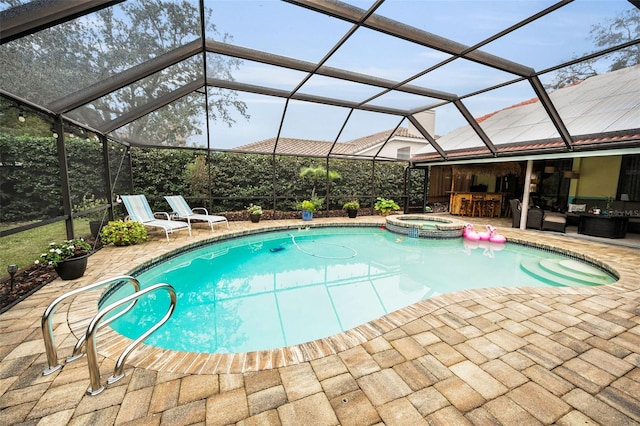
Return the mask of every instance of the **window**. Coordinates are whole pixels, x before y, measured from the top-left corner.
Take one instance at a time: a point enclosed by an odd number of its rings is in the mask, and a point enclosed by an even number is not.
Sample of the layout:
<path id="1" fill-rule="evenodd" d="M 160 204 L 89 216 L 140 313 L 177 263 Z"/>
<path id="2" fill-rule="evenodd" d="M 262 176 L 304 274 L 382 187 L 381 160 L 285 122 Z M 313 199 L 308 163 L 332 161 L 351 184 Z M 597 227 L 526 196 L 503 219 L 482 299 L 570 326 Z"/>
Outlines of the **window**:
<path id="1" fill-rule="evenodd" d="M 627 194 L 629 201 L 640 201 L 640 155 L 626 155 L 628 156 L 623 156 L 620 170 L 620 174 L 618 182 L 617 199 L 621 199 L 621 194 Z"/>

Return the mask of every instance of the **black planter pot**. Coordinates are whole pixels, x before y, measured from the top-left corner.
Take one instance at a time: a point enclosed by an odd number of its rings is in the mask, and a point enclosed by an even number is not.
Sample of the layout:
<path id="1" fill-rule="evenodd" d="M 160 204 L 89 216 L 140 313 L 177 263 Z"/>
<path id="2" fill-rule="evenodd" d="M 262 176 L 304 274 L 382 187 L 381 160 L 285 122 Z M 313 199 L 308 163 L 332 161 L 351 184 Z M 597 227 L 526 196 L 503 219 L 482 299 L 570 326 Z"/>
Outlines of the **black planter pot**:
<path id="1" fill-rule="evenodd" d="M 356 209 L 348 209 L 346 210 L 349 218 L 356 218 L 357 216 L 358 210 Z"/>
<path id="2" fill-rule="evenodd" d="M 250 214 L 249 217 L 251 222 L 253 223 L 257 223 L 259 222 L 261 218 L 261 214 Z"/>
<path id="3" fill-rule="evenodd" d="M 86 269 L 89 254 L 87 254 L 82 256 L 68 259 L 58 263 L 54 268 L 59 276 L 63 280 L 71 280 L 76 279 L 82 277 Z"/>
<path id="4" fill-rule="evenodd" d="M 89 223 L 91 234 L 94 238 L 98 238 L 101 229 L 104 224 L 106 224 L 106 221 L 90 221 Z"/>

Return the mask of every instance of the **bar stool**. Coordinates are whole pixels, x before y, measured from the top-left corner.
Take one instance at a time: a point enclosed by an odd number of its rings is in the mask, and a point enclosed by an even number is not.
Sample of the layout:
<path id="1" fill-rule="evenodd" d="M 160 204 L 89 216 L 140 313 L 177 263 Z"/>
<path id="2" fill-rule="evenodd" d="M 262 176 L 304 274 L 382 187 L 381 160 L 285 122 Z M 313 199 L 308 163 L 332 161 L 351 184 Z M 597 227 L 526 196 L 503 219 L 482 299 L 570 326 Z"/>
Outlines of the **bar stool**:
<path id="1" fill-rule="evenodd" d="M 471 212 L 471 200 L 468 198 L 461 198 L 460 203 L 460 207 L 459 214 L 463 216 L 470 216 Z"/>
<path id="2" fill-rule="evenodd" d="M 472 211 L 471 212 L 471 216 L 474 217 L 478 214 L 478 217 L 482 217 L 484 214 L 485 204 L 485 200 L 484 195 L 472 195 L 471 207 Z"/>
<path id="3" fill-rule="evenodd" d="M 485 200 L 485 215 L 488 217 L 496 217 L 497 208 L 499 203 L 499 200 L 491 196 L 489 198 Z"/>

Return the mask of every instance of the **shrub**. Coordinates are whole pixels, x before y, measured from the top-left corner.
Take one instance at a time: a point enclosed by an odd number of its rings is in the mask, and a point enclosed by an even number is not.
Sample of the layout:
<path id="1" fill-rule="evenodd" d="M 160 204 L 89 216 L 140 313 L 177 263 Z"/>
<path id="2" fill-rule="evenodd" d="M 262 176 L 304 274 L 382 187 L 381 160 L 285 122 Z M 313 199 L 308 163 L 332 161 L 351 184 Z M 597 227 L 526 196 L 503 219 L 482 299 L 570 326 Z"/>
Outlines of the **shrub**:
<path id="1" fill-rule="evenodd" d="M 400 209 L 400 207 L 395 201 L 391 199 L 386 199 L 378 196 L 376 203 L 374 205 L 374 209 L 378 211 L 383 215 L 389 215 L 392 211 L 396 211 Z"/>
<path id="2" fill-rule="evenodd" d="M 74 212 L 81 212 L 94 209 L 105 205 L 107 202 L 106 198 L 95 198 L 95 195 L 91 194 L 84 194 L 81 202 L 78 206 L 74 206 Z M 101 210 L 99 211 L 95 211 L 83 216 L 91 221 L 101 221 L 104 215 L 106 217 L 106 210 Z"/>
<path id="3" fill-rule="evenodd" d="M 108 224 L 103 227 L 100 233 L 100 237 L 103 244 L 107 245 L 112 243 L 117 246 L 124 246 L 133 245 L 147 240 L 147 232 L 145 226 L 141 223 L 133 221 L 127 221 L 118 220 L 114 221 L 109 221 Z"/>

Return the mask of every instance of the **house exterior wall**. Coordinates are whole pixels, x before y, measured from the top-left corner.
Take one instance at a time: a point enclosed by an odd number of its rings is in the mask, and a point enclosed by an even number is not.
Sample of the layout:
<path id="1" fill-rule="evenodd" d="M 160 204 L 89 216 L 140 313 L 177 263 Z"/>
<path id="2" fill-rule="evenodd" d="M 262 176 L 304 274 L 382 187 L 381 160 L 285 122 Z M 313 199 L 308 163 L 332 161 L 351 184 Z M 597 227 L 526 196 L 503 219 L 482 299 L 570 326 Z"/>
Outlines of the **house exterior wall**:
<path id="1" fill-rule="evenodd" d="M 424 147 L 427 144 L 424 142 L 410 141 L 396 138 L 389 141 L 378 155 L 382 157 L 393 158 L 397 158 L 397 149 L 409 146 L 411 149 L 411 154 L 413 154 Z M 380 144 L 370 148 L 359 153 L 359 154 L 372 156 L 375 155 L 380 148 Z"/>
<path id="2" fill-rule="evenodd" d="M 483 175 L 480 175 L 476 176 L 476 184 L 480 184 L 488 186 L 487 187 L 487 191 L 485 192 L 496 192 L 496 178 L 495 176 Z"/>
<path id="3" fill-rule="evenodd" d="M 619 176 L 622 158 L 621 156 L 608 156 L 606 157 L 585 157 L 580 160 L 579 172 L 581 177 L 577 180 L 575 197 L 584 198 L 599 198 L 616 197 Z M 575 163 L 574 164 L 574 170 L 576 170 Z"/>

